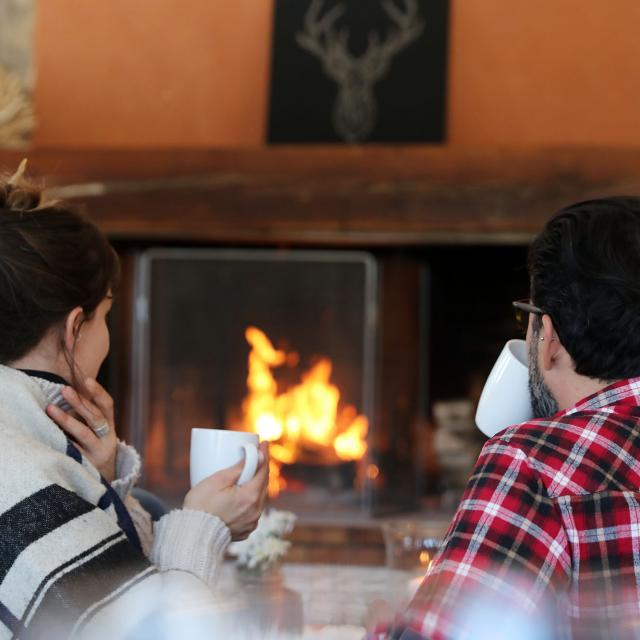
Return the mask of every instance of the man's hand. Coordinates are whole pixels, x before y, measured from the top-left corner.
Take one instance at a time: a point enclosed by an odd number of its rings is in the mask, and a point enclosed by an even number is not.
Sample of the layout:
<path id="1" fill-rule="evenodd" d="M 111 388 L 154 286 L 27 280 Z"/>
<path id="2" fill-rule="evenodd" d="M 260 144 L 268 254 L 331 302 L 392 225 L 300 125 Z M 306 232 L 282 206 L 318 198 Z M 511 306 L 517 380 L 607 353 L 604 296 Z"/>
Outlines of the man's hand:
<path id="1" fill-rule="evenodd" d="M 264 441 L 260 446 L 262 462 L 253 478 L 242 486 L 235 485 L 244 467 L 244 460 L 229 468 L 220 471 L 206 478 L 192 488 L 186 495 L 183 508 L 204 511 L 219 518 L 228 526 L 233 541 L 245 540 L 256 527 L 266 501 L 269 472 L 269 463 L 268 444 Z"/>

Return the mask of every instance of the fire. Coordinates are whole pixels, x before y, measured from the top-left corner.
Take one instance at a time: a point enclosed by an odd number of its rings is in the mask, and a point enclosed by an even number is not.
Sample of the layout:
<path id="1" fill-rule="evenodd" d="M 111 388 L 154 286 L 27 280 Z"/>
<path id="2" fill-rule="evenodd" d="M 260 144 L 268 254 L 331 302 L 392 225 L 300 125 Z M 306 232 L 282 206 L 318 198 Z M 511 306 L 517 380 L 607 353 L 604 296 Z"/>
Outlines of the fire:
<path id="1" fill-rule="evenodd" d="M 248 430 L 258 433 L 261 439 L 269 441 L 271 458 L 269 493 L 273 497 L 286 487 L 286 481 L 281 474 L 282 465 L 310 459 L 332 463 L 342 461 L 360 460 L 367 450 L 366 439 L 369 421 L 351 406 L 340 407 L 340 393 L 337 387 L 331 383 L 332 363 L 327 357 L 321 359 L 302 375 L 301 382 L 289 389 L 279 393 L 272 370 L 287 364 L 293 367 L 297 362 L 297 356 L 274 348 L 268 337 L 256 327 L 249 327 L 244 334 L 252 348 L 249 357 L 247 385 L 248 393 L 243 404 L 244 427 Z"/>

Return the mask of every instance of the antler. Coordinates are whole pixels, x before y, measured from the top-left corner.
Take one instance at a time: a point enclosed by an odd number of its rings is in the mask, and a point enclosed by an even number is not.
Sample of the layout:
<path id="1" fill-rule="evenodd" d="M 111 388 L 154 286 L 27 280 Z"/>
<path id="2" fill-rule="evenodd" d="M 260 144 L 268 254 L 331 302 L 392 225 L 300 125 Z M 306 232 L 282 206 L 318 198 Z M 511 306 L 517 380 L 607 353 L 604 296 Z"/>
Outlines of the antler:
<path id="1" fill-rule="evenodd" d="M 369 36 L 369 42 L 367 50 L 362 58 L 364 72 L 372 79 L 378 79 L 384 76 L 388 69 L 393 56 L 406 47 L 419 36 L 424 27 L 424 23 L 419 17 L 417 0 L 405 0 L 407 12 L 402 12 L 392 0 L 385 0 L 382 5 L 386 12 L 397 26 L 382 43 L 378 34 L 373 31 Z"/>
<path id="2" fill-rule="evenodd" d="M 312 53 L 322 60 L 325 69 L 335 80 L 343 77 L 353 59 L 348 50 L 349 31 L 344 28 L 336 32 L 335 23 L 345 13 L 344 5 L 336 5 L 321 18 L 320 15 L 324 0 L 313 0 L 305 16 L 304 31 L 296 33 L 296 40 L 301 47 Z"/>
<path id="3" fill-rule="evenodd" d="M 424 26 L 423 21 L 419 19 L 419 14 L 417 0 L 405 0 L 406 4 L 406 11 L 404 14 L 392 0 L 385 0 L 382 5 L 386 12 L 398 28 L 386 40 L 382 45 L 382 47 L 387 55 L 393 55 L 405 47 L 419 36 Z"/>

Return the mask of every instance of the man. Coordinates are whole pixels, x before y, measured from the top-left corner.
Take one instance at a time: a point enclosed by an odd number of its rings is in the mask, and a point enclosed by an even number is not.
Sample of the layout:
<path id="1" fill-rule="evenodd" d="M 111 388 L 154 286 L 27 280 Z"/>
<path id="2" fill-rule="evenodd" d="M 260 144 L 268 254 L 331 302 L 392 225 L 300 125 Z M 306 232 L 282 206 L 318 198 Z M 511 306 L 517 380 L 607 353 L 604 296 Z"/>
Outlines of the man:
<path id="1" fill-rule="evenodd" d="M 440 551 L 409 607 L 391 630 L 377 637 L 446 639 L 453 638 L 640 638 L 640 198 L 608 198 L 571 205 L 552 218 L 532 244 L 529 255 L 530 303 L 517 305 L 529 312 L 526 340 L 529 354 L 529 387 L 535 419 L 503 430 L 485 444 Z"/>

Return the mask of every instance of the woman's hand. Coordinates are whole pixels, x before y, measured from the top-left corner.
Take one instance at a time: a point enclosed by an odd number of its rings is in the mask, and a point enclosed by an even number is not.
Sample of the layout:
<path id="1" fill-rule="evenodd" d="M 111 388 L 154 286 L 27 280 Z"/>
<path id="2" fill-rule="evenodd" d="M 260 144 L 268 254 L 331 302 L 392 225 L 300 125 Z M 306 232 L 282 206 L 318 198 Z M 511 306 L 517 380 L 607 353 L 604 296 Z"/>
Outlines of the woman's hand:
<path id="1" fill-rule="evenodd" d="M 89 378 L 85 382 L 86 394 L 80 395 L 74 388 L 67 386 L 63 388 L 62 395 L 80 419 L 52 404 L 48 405 L 46 409 L 47 415 L 58 424 L 63 431 L 78 445 L 84 457 L 91 461 L 105 479 L 111 483 L 115 478 L 116 466 L 117 440 L 115 431 L 113 407 L 113 400 L 106 390 L 93 379 Z M 106 434 L 100 438 L 96 433 L 101 431 L 104 426 L 108 427 Z"/>
<path id="2" fill-rule="evenodd" d="M 266 501 L 269 472 L 269 463 L 268 444 L 264 441 L 260 446 L 262 462 L 253 478 L 241 486 L 235 485 L 244 467 L 244 460 L 229 468 L 220 471 L 206 478 L 193 487 L 187 494 L 184 501 L 184 508 L 203 511 L 220 518 L 230 530 L 232 540 L 245 540 L 256 527 Z"/>

